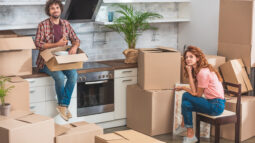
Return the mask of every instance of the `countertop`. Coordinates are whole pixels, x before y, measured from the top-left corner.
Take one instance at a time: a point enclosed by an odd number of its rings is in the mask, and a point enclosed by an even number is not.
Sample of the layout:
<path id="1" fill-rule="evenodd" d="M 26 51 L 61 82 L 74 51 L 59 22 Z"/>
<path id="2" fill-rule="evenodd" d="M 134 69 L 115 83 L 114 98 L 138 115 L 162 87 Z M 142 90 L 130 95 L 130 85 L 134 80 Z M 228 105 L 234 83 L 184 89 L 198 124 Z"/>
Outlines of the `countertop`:
<path id="1" fill-rule="evenodd" d="M 137 66 L 137 64 L 125 64 L 123 59 L 120 60 L 116 60 L 104 61 L 98 61 L 95 63 L 100 63 L 105 64 L 110 66 L 111 67 L 103 68 L 95 68 L 83 70 L 77 70 L 78 73 L 81 73 L 96 72 L 108 70 L 127 69 L 125 68 L 136 68 Z M 32 78 L 47 77 L 48 75 L 44 73 L 42 73 L 36 72 L 35 68 L 33 68 L 33 74 L 31 75 L 20 76 L 23 78 Z"/>

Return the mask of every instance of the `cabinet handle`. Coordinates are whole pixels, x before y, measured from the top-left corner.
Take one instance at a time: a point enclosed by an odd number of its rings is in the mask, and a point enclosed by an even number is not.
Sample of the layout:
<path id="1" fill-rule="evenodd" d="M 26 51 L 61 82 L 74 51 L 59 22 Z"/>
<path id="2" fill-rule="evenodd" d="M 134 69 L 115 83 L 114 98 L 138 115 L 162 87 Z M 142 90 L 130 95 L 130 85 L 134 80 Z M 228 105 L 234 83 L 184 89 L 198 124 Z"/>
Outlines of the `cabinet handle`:
<path id="1" fill-rule="evenodd" d="M 35 106 L 30 106 L 30 109 L 35 109 Z"/>
<path id="2" fill-rule="evenodd" d="M 123 80 L 122 82 L 129 82 L 133 80 L 131 79 L 127 80 Z"/>
<path id="3" fill-rule="evenodd" d="M 31 94 L 35 92 L 35 90 L 30 90 L 30 92 Z"/>
<path id="4" fill-rule="evenodd" d="M 32 80 L 28 82 L 31 83 L 31 84 L 35 82 L 35 80 Z"/>
<path id="5" fill-rule="evenodd" d="M 122 73 L 131 73 L 133 71 L 122 71 Z"/>

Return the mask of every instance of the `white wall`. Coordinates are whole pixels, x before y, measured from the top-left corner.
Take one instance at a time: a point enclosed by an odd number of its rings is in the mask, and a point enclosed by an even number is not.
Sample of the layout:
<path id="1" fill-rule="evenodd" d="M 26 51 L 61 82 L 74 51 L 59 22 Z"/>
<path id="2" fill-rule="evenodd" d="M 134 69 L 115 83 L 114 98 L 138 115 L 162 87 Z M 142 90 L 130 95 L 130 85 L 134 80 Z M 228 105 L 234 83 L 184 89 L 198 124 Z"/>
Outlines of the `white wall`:
<path id="1" fill-rule="evenodd" d="M 219 0 L 191 0 L 191 22 L 185 23 L 181 23 L 179 24 L 178 33 L 178 49 L 183 52 L 183 47 L 185 44 L 192 45 L 196 46 L 202 49 L 204 53 L 209 54 L 217 54 L 218 44 L 218 30 L 219 8 Z"/>

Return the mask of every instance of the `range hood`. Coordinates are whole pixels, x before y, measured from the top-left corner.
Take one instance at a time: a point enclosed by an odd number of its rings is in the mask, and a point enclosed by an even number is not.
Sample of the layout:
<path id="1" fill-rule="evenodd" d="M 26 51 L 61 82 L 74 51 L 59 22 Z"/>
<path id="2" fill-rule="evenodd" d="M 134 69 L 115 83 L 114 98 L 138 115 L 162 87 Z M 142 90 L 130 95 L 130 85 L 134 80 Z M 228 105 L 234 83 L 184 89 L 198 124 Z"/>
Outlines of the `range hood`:
<path id="1" fill-rule="evenodd" d="M 102 0 L 66 0 L 61 18 L 65 19 L 72 22 L 80 22 L 95 21 L 96 16 L 99 10 L 101 3 L 102 5 Z"/>

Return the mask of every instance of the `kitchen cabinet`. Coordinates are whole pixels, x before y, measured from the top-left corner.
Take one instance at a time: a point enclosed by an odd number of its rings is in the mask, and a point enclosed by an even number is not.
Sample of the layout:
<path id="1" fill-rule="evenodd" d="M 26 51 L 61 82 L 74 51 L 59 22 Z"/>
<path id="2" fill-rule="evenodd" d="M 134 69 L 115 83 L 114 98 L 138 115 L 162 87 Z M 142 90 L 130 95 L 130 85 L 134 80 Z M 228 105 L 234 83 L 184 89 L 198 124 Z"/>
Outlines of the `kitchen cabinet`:
<path id="1" fill-rule="evenodd" d="M 117 119 L 122 119 L 126 118 L 126 87 L 129 85 L 136 84 L 137 82 L 137 68 L 131 68 L 129 69 L 115 70 L 114 73 L 114 102 L 115 100 L 114 107 L 115 107 L 114 112 L 114 118 Z"/>
<path id="2" fill-rule="evenodd" d="M 30 86 L 30 110 L 38 114 L 43 115 L 54 118 L 58 116 L 58 113 L 56 109 L 57 105 L 57 96 L 55 91 L 55 87 L 54 80 L 50 77 L 42 77 L 38 78 L 31 78 L 25 79 L 29 82 Z M 74 89 L 69 109 L 75 119 L 76 115 L 77 117 L 77 84 Z M 57 123 L 61 122 L 62 121 L 58 120 Z"/>

